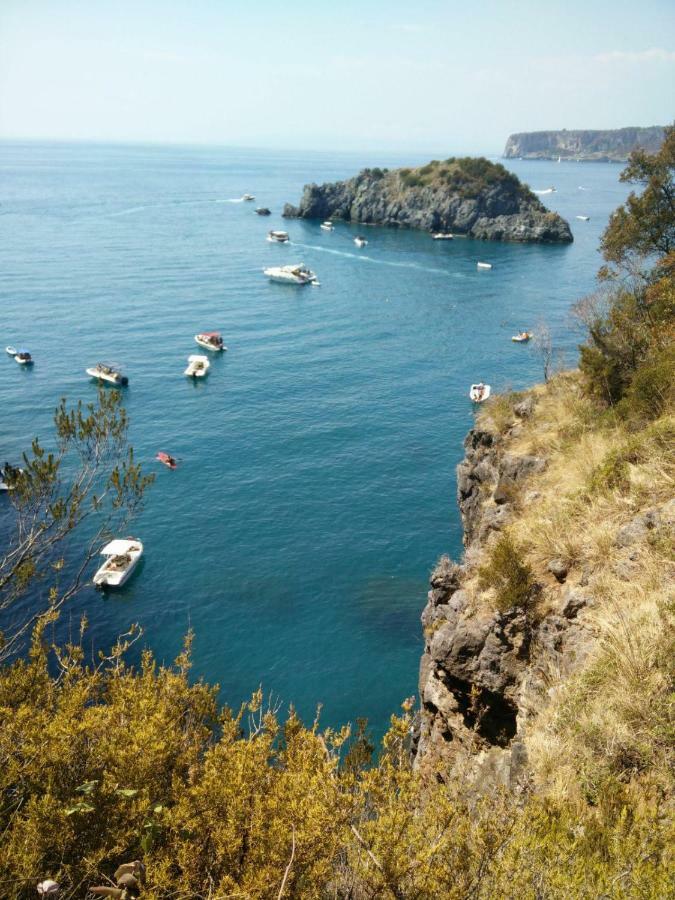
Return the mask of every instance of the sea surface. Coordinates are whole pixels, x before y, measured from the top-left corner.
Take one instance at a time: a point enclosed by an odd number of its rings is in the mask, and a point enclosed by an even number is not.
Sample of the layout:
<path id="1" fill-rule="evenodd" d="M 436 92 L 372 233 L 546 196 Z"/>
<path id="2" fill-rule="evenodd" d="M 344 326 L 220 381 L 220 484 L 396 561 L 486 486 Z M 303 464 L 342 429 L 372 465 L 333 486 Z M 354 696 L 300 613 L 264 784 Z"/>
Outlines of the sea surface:
<path id="1" fill-rule="evenodd" d="M 580 334 L 569 312 L 573 302 L 594 288 L 598 241 L 610 213 L 627 196 L 618 165 L 512 161 L 507 165 L 534 189 L 557 188 L 540 199 L 570 221 L 575 240 L 571 246 L 524 246 L 464 240 L 433 242 L 428 234 L 340 224 L 329 234 L 312 222 L 282 220 L 282 203 L 298 201 L 304 182 L 347 178 L 366 165 L 415 165 L 428 160 L 406 154 L 329 154 L 232 149 L 14 143 L 0 143 L 0 343 L 27 346 L 36 360 L 30 371 L 0 357 L 0 460 L 17 461 L 35 435 L 50 445 L 53 409 L 60 398 L 93 400 L 97 390 L 83 370 L 103 358 L 122 362 L 131 382 L 124 394 L 136 456 L 158 477 L 132 530 L 145 544 L 144 566 L 122 591 L 105 596 L 87 588 L 72 602 L 61 623 L 64 635 L 86 610 L 92 647 L 106 647 L 135 620 L 145 628 L 143 640 L 164 661 L 174 658 L 189 627 L 195 631 L 194 673 L 220 685 L 222 701 L 236 706 L 260 685 L 285 710 L 291 702 L 310 721 L 320 703 L 325 725 L 337 725 L 364 715 L 378 734 L 404 698 L 415 693 L 422 638 L 419 617 L 425 602 L 428 575 L 440 553 L 461 554 L 461 526 L 455 500 L 455 467 L 474 414 L 466 395 L 471 381 L 485 380 L 497 391 L 541 381 L 542 367 L 534 347 L 511 343 L 512 332 L 548 323 L 559 362 L 573 362 Z M 189 354 L 199 351 L 192 337 L 200 330 L 222 330 L 228 353 L 213 358 L 209 378 L 194 384 L 182 375 Z M 300 288 L 268 283 L 262 267 L 303 261 L 317 272 L 322 286 Z M 0 539 L 6 540 L 12 517 L 7 500 L 0 495 Z M 180 457 L 174 472 L 153 461 L 158 449 Z M 269 228 L 289 230 L 290 245 L 266 243 Z M 266 219 L 253 214 L 259 204 L 274 210 Z M 352 241 L 364 232 L 369 244 L 359 251 Z M 478 260 L 492 262 L 493 270 L 476 270 Z M 239 202 L 245 191 L 256 195 L 255 203 Z"/>

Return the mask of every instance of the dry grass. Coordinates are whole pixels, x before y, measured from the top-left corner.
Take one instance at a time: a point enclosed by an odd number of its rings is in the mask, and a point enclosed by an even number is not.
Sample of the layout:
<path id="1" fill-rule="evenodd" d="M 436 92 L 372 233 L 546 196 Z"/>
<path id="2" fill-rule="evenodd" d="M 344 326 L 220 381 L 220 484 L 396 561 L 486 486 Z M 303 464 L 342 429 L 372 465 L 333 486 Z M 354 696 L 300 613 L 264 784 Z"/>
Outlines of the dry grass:
<path id="1" fill-rule="evenodd" d="M 548 468 L 521 487 L 517 514 L 507 533 L 525 552 L 525 560 L 543 587 L 538 614 L 543 615 L 559 602 L 561 589 L 546 568 L 552 558 L 562 558 L 571 566 L 567 584 L 583 583 L 594 604 L 586 614 L 587 639 L 592 649 L 580 672 L 570 679 L 555 670 L 548 673 L 549 704 L 528 726 L 527 741 L 536 781 L 553 796 L 596 802 L 612 783 L 623 785 L 647 781 L 664 789 L 671 785 L 675 728 L 672 693 L 675 682 L 675 570 L 672 532 L 665 526 L 653 530 L 627 548 L 617 545 L 617 530 L 648 510 L 660 507 L 674 496 L 674 418 L 668 414 L 636 434 L 607 415 L 600 417 L 579 389 L 578 373 L 565 373 L 535 390 L 537 404 L 531 417 L 521 422 L 514 414 L 510 396 L 480 413 L 479 424 L 500 430 L 508 453 L 545 456 Z M 493 550 L 492 540 L 471 561 L 479 567 Z M 524 503 L 522 498 L 534 489 L 539 495 L 534 503 Z"/>

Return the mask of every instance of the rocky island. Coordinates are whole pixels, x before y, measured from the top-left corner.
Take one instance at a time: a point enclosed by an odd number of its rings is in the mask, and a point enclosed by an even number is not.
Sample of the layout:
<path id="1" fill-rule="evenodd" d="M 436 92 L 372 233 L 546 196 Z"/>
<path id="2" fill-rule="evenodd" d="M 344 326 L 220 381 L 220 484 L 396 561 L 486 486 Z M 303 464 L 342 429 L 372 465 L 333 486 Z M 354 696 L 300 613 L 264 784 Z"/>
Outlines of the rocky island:
<path id="1" fill-rule="evenodd" d="M 482 158 L 453 158 L 442 161 L 433 161 L 423 167 L 392 170 L 375 168 L 362 170 L 356 177 L 340 182 L 306 185 L 298 207 L 287 203 L 283 212 L 284 217 L 314 219 L 340 219 L 348 222 L 439 231 L 480 239 L 524 242 L 567 243 L 574 240 L 568 223 L 556 213 L 549 211 L 526 185 L 504 167 Z"/>
<path id="2" fill-rule="evenodd" d="M 541 159 L 566 159 L 576 161 L 624 162 L 635 149 L 642 149 L 650 153 L 657 153 L 664 140 L 664 128 L 660 126 L 630 127 L 612 130 L 569 130 L 528 132 L 513 134 L 508 138 L 504 152 L 504 158 Z"/>

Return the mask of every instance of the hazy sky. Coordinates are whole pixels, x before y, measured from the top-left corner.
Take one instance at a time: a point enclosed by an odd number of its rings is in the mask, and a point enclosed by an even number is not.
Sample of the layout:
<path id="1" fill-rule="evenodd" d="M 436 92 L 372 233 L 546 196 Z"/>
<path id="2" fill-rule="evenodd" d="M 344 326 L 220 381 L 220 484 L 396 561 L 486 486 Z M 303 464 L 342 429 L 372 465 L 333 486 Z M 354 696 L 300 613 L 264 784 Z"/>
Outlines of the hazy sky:
<path id="1" fill-rule="evenodd" d="M 675 1 L 525 0 L 521 2 L 358 0 L 241 0 L 0 0 L 0 132 L 1 136 L 233 144 L 272 147 L 500 152 L 509 132 L 550 128 L 601 128 L 668 123 L 675 114 Z"/>

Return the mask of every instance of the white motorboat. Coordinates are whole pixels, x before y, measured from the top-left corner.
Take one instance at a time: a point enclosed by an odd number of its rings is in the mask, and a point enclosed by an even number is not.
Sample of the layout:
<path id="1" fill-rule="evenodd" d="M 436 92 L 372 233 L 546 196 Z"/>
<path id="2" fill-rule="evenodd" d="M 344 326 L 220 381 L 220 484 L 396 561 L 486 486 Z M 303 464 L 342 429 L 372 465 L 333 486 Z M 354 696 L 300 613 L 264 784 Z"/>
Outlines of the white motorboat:
<path id="1" fill-rule="evenodd" d="M 437 232 L 432 234 L 432 238 L 435 240 L 453 240 L 454 237 L 452 233 Z"/>
<path id="2" fill-rule="evenodd" d="M 302 285 L 307 284 L 318 284 L 317 275 L 302 263 L 294 265 L 289 265 L 277 267 L 271 267 L 264 270 L 264 274 L 273 281 L 281 283 Z"/>
<path id="3" fill-rule="evenodd" d="M 512 336 L 511 341 L 521 343 L 528 342 L 532 338 L 533 334 L 527 331 L 522 331 L 517 334 Z"/>
<path id="4" fill-rule="evenodd" d="M 255 196 L 247 193 L 246 193 L 241 197 L 242 201 L 253 201 L 255 200 Z"/>
<path id="5" fill-rule="evenodd" d="M 272 230 L 268 232 L 267 239 L 270 242 L 275 242 L 282 243 L 289 242 L 289 236 L 287 232 L 279 230 Z"/>
<path id="6" fill-rule="evenodd" d="M 206 356 L 196 354 L 188 356 L 188 365 L 184 372 L 186 376 L 195 378 L 206 376 L 210 367 L 210 362 Z"/>
<path id="7" fill-rule="evenodd" d="M 491 387 L 489 384 L 480 383 L 476 384 L 472 384 L 471 386 L 469 395 L 471 400 L 476 403 L 480 403 L 484 402 L 489 398 L 491 391 Z"/>
<path id="8" fill-rule="evenodd" d="M 538 195 L 545 195 L 553 193 L 557 192 L 556 191 L 556 187 L 552 186 L 546 189 L 536 190 L 532 192 Z"/>
<path id="9" fill-rule="evenodd" d="M 577 214 L 576 219 L 583 221 L 589 221 L 590 219 L 590 217 L 585 215 L 578 215 Z"/>
<path id="10" fill-rule="evenodd" d="M 491 263 L 483 262 L 477 262 L 477 268 L 480 269 L 492 269 L 492 265 Z"/>
<path id="11" fill-rule="evenodd" d="M 120 587 L 127 581 L 136 567 L 143 553 L 143 546 L 141 542 L 132 538 L 127 539 L 116 539 L 107 544 L 100 552 L 106 559 L 102 566 L 98 569 L 93 578 L 93 583 L 98 587 Z"/>
<path id="12" fill-rule="evenodd" d="M 14 356 L 15 362 L 20 365 L 32 365 L 34 361 L 30 353 L 27 349 L 23 349 L 19 348 Z"/>
<path id="13" fill-rule="evenodd" d="M 222 335 L 218 332 L 206 332 L 195 335 L 195 340 L 197 344 L 212 351 L 223 351 L 227 350 L 223 343 Z"/>
<path id="14" fill-rule="evenodd" d="M 354 238 L 354 242 L 357 247 L 361 248 L 367 245 L 368 241 L 363 237 L 361 236 L 357 236 Z"/>
<path id="15" fill-rule="evenodd" d="M 14 347 L 10 345 L 6 347 L 6 353 L 11 356 L 14 357 L 17 355 L 17 351 L 15 347 Z"/>
<path id="16" fill-rule="evenodd" d="M 334 229 L 333 223 L 330 221 L 324 221 L 320 226 L 320 228 L 326 231 L 333 231 Z"/>
<path id="17" fill-rule="evenodd" d="M 128 385 L 128 378 L 121 373 L 121 366 L 115 363 L 99 363 L 86 369 L 86 373 L 92 378 L 99 380 L 118 387 Z"/>

